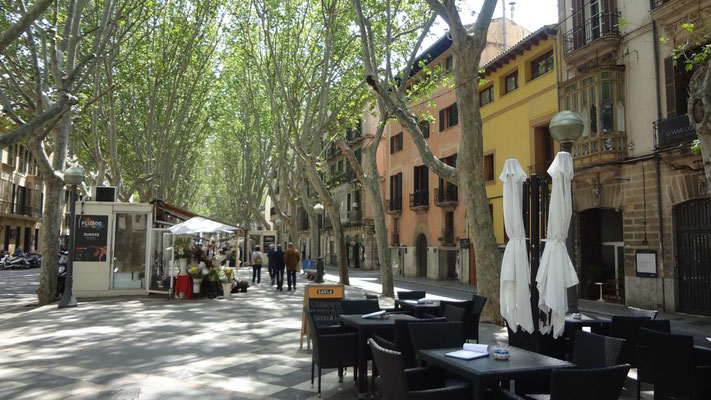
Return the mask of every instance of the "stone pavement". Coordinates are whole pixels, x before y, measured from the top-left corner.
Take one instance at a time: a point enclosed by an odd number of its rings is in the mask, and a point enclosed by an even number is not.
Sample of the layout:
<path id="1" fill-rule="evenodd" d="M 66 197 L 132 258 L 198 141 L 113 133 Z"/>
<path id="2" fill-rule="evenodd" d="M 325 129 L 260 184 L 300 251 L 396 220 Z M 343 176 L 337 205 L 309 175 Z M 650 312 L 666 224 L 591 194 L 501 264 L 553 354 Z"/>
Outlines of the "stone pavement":
<path id="1" fill-rule="evenodd" d="M 0 321 L 0 399 L 77 399 L 81 400 L 190 399 L 317 399 L 310 383 L 310 353 L 298 347 L 304 282 L 300 277 L 297 292 L 277 292 L 267 284 L 254 287 L 229 299 L 169 300 L 163 297 L 116 298 L 81 301 L 78 308 L 58 310 L 55 305 L 17 309 Z M 337 400 L 358 398 L 349 368 L 344 383 L 338 384 L 336 370 L 325 370 L 323 377 L 323 398 Z M 355 271 L 351 286 L 345 291 L 348 298 L 363 298 L 364 289 L 380 292 L 373 276 L 361 276 Z M 506 343 L 506 330 L 496 325 L 480 324 L 480 334 L 484 343 Z M 468 299 L 472 293 L 451 288 L 435 290 L 432 285 L 432 297 Z M 242 279 L 251 276 L 251 271 L 244 269 L 238 273 Z M 392 299 L 382 299 L 381 307 L 392 307 Z M 626 389 L 624 398 L 634 398 L 634 390 Z M 397 282 L 397 287 L 418 285 L 411 282 Z M 6 271 L 0 271 L 0 282 L 7 278 Z M 629 379 L 627 387 L 634 388 L 634 381 Z M 651 392 L 645 391 L 643 398 L 651 398 Z M 338 279 L 328 271 L 327 279 Z"/>

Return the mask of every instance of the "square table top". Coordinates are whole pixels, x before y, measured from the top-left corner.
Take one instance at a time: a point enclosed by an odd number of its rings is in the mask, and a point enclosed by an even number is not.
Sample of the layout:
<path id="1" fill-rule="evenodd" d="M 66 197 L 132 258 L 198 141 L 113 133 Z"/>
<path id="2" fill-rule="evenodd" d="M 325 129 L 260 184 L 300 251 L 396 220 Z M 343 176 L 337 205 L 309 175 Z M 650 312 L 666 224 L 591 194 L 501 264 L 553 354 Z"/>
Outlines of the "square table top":
<path id="1" fill-rule="evenodd" d="M 565 325 L 573 325 L 588 326 L 592 324 L 608 324 L 612 321 L 609 318 L 594 316 L 593 315 L 581 314 L 581 318 L 577 319 L 573 318 L 573 313 L 566 313 L 565 318 Z"/>
<path id="2" fill-rule="evenodd" d="M 391 325 L 394 326 L 394 321 L 400 319 L 417 320 L 418 318 L 405 314 L 386 314 L 384 318 L 370 318 L 366 319 L 362 318 L 362 314 L 353 314 L 351 315 L 340 315 L 339 318 L 341 322 L 345 325 L 359 328 L 363 328 L 383 326 Z"/>
<path id="3" fill-rule="evenodd" d="M 429 364 L 435 365 L 465 377 L 472 379 L 490 376 L 499 379 L 515 379 L 520 376 L 549 371 L 553 369 L 575 367 L 572 363 L 515 347 L 509 346 L 510 359 L 506 361 L 495 360 L 493 356 L 489 356 L 472 360 L 463 360 L 445 356 L 446 353 L 462 349 L 458 348 L 423 350 L 418 351 L 418 357 Z"/>

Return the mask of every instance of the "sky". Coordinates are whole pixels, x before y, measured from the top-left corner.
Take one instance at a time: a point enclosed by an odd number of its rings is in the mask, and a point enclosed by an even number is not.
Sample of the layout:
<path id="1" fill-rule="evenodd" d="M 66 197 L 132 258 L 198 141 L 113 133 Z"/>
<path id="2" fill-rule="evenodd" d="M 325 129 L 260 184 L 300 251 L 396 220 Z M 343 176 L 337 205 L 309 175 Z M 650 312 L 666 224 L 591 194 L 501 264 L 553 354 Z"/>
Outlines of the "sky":
<path id="1" fill-rule="evenodd" d="M 557 0 L 516 0 L 514 6 L 513 21 L 532 32 L 544 25 L 557 23 L 558 17 Z M 464 23 L 471 23 L 475 22 L 475 16 L 473 16 L 473 11 L 479 12 L 484 0 L 461 0 L 457 2 L 461 9 L 460 13 Z M 439 19 L 435 26 L 431 30 L 439 37 L 444 33 L 447 27 L 444 22 Z M 492 18 L 500 18 L 502 15 L 502 1 L 498 0 L 496 9 Z M 510 3 L 515 0 L 504 0 L 506 4 L 506 14 L 507 18 L 511 18 L 511 7 Z"/>

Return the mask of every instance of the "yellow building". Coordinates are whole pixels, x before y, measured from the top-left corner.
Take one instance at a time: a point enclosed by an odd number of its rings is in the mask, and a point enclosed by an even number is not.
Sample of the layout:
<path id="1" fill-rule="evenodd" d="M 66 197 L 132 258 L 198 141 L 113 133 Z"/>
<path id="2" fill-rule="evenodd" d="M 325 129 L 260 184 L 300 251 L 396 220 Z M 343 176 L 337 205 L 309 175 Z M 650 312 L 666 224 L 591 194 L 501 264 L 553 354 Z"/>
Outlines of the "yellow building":
<path id="1" fill-rule="evenodd" d="M 556 30 L 547 25 L 533 33 L 507 51 L 484 66 L 483 77 L 485 82 L 481 85 L 479 96 L 484 136 L 483 141 L 485 178 L 488 182 L 487 193 L 493 214 L 494 228 L 497 242 L 501 244 L 506 243 L 503 219 L 502 183 L 498 178 L 506 159 L 513 157 L 519 160 L 522 167 L 529 175 L 533 173 L 544 174 L 554 157 L 557 144 L 552 140 L 548 128 L 549 122 L 558 111 L 557 90 L 557 56 L 555 42 Z"/>

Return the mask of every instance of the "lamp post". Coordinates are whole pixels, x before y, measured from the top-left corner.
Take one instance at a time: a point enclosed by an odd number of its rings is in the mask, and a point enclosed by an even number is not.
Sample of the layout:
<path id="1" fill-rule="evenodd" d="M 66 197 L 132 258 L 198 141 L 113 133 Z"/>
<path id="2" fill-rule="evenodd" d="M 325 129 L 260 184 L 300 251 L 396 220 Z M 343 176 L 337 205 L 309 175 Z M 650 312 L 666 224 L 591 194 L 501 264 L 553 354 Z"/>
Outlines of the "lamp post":
<path id="1" fill-rule="evenodd" d="M 316 268 L 317 272 L 316 274 L 315 283 L 323 283 L 324 267 L 324 263 L 323 258 L 321 255 L 320 230 L 320 226 L 317 226 L 317 239 L 318 255 L 316 263 Z M 320 203 L 318 203 L 312 208 L 319 216 L 323 214 L 324 210 L 324 206 Z"/>
<path id="2" fill-rule="evenodd" d="M 281 218 L 277 218 L 274 222 L 277 228 L 277 238 L 276 243 L 278 244 L 280 243 L 281 233 L 281 226 L 283 222 Z"/>
<path id="3" fill-rule="evenodd" d="M 68 168 L 64 172 L 64 177 L 65 183 L 69 185 L 71 189 L 70 219 L 70 231 L 68 255 L 67 266 L 67 271 L 64 290 L 57 308 L 77 307 L 77 303 L 73 293 L 73 265 L 75 237 L 75 204 L 77 200 L 76 190 L 78 185 L 84 180 L 84 172 L 82 168 L 78 166 Z"/>
<path id="4" fill-rule="evenodd" d="M 584 123 L 581 117 L 574 111 L 564 110 L 557 113 L 551 120 L 549 127 L 550 133 L 552 138 L 559 142 L 561 150 L 572 154 L 572 149 L 573 143 L 581 137 L 584 129 Z M 577 270 L 575 254 L 575 243 L 573 234 L 575 231 L 575 219 L 571 214 L 571 221 L 569 225 L 566 243 L 567 250 L 570 258 Z M 577 312 L 577 300 L 578 298 L 577 287 L 568 288 L 568 308 L 572 311 Z M 573 200 L 573 183 L 571 180 L 571 203 Z"/>

